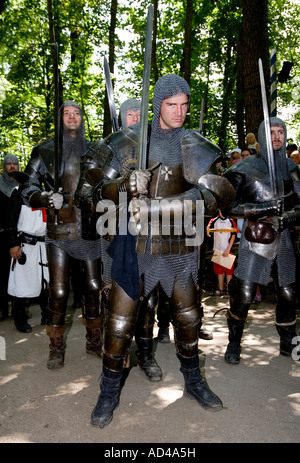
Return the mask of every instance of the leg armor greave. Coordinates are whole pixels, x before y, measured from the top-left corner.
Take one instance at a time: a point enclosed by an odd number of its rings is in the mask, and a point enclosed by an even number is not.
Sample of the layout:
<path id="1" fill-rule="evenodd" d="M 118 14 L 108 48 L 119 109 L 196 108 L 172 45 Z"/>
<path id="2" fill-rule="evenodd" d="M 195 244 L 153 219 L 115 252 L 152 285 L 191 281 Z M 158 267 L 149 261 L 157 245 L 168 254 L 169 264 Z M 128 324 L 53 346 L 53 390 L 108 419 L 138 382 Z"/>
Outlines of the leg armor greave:
<path id="1" fill-rule="evenodd" d="M 296 297 L 294 289 L 292 285 L 288 285 L 283 287 L 278 287 L 276 281 L 275 284 L 276 306 L 276 324 L 280 325 L 287 325 L 296 323 Z"/>
<path id="2" fill-rule="evenodd" d="M 82 266 L 84 270 L 84 299 L 85 300 L 83 317 L 89 319 L 94 319 L 100 316 L 100 300 L 101 278 L 101 264 L 100 260 L 90 260 L 86 261 L 82 261 Z"/>
<path id="3" fill-rule="evenodd" d="M 297 343 L 295 339 L 297 335 L 296 328 L 296 296 L 295 291 L 292 285 L 290 285 L 279 287 L 277 279 L 274 279 L 276 300 L 276 329 L 280 337 L 280 355 L 290 356 L 294 350 Z M 299 355 L 299 347 L 297 347 L 296 354 Z"/>
<path id="4" fill-rule="evenodd" d="M 110 297 L 110 308 L 107 319 L 105 323 L 104 348 L 103 366 L 114 371 L 119 371 L 124 368 L 127 357 L 129 353 L 135 329 L 136 320 L 138 311 L 139 302 L 130 298 L 120 286 L 113 282 Z"/>
<path id="5" fill-rule="evenodd" d="M 70 266 L 70 260 L 68 255 L 61 249 L 57 246 L 51 244 L 47 246 L 48 264 L 50 278 L 49 285 L 49 314 L 48 321 L 49 325 L 60 326 L 64 325 L 65 321 L 65 317 L 70 288 L 69 284 Z"/>
<path id="6" fill-rule="evenodd" d="M 200 319 L 199 309 L 196 302 L 197 298 L 196 288 L 191 278 L 186 288 L 184 289 L 178 279 L 175 283 L 172 297 L 171 298 L 171 305 L 173 312 L 173 318 L 175 341 L 177 352 L 184 357 L 191 358 L 198 354 L 198 327 Z"/>
<path id="7" fill-rule="evenodd" d="M 247 316 L 249 308 L 255 296 L 257 284 L 251 281 L 243 280 L 233 277 L 229 284 L 230 304 L 230 312 L 233 317 L 238 317 L 236 319 L 245 320 Z"/>
<path id="8" fill-rule="evenodd" d="M 156 288 L 148 297 L 144 299 L 140 305 L 138 314 L 138 318 L 135 333 L 136 340 L 139 338 L 148 339 L 152 339 L 153 335 L 153 330 L 155 315 L 155 309 L 157 304 L 158 298 Z"/>

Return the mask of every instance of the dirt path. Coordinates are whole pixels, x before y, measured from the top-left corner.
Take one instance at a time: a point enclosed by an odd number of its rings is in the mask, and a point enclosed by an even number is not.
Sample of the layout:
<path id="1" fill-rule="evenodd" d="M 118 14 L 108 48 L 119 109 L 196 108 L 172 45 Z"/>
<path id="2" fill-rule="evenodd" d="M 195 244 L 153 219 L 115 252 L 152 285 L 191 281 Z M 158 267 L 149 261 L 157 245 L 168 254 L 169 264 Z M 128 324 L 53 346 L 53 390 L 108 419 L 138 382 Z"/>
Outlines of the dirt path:
<path id="1" fill-rule="evenodd" d="M 46 367 L 49 343 L 44 327 L 40 325 L 40 312 L 38 306 L 31 306 L 33 332 L 25 335 L 18 332 L 10 318 L 0 324 L 0 340 L 6 340 L 6 360 L 0 360 L 1 407 L 0 412 L 0 443 L 103 443 L 103 451 L 113 452 L 113 445 L 123 444 L 128 448 L 140 443 L 161 444 L 237 443 L 299 443 L 300 409 L 300 362 L 278 355 L 279 340 L 274 324 L 274 304 L 264 302 L 250 311 L 243 341 L 242 362 L 237 366 L 227 365 L 224 361 L 224 353 L 227 342 L 227 327 L 224 312 L 212 318 L 216 310 L 227 305 L 229 300 L 207 296 L 203 298 L 205 311 L 205 324 L 213 330 L 214 337 L 212 341 L 199 340 L 199 356 L 202 370 L 211 388 L 223 401 L 224 409 L 216 413 L 207 412 L 194 401 L 183 397 L 183 377 L 180 371 L 173 341 L 169 344 L 156 343 L 156 358 L 163 371 L 163 380 L 159 383 L 150 383 L 136 365 L 134 344 L 132 350 L 132 367 L 122 392 L 119 406 L 110 425 L 101 430 L 90 425 L 90 415 L 98 397 L 99 389 L 97 380 L 102 367 L 102 361 L 85 353 L 85 331 L 81 321 L 80 310 L 69 309 L 67 320 L 67 343 L 65 367 L 58 371 L 49 371 Z"/>

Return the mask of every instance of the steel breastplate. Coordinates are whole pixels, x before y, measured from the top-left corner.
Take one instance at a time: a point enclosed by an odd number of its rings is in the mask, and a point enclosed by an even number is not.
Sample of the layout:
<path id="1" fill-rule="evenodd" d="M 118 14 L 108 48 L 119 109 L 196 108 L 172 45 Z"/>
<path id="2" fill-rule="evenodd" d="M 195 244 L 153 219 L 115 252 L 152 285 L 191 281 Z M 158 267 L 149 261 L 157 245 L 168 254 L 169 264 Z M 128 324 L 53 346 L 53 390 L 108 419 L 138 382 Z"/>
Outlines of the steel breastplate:
<path id="1" fill-rule="evenodd" d="M 185 180 L 183 173 L 182 165 L 171 165 L 167 166 L 161 163 L 158 167 L 153 170 L 153 174 L 150 182 L 149 189 L 149 198 L 163 198 L 169 196 L 177 195 L 192 188 L 192 185 Z M 149 161 L 148 168 L 152 168 L 156 163 L 152 161 Z"/>
<path id="2" fill-rule="evenodd" d="M 186 191 L 192 188 L 194 186 L 186 181 L 183 174 L 183 165 L 168 165 L 161 164 L 154 169 L 149 186 L 149 197 L 152 199 L 160 199 L 179 196 Z M 180 235 L 176 235 L 173 224 L 170 225 L 170 234 L 167 235 L 163 233 L 161 223 L 158 230 L 155 226 L 156 233 L 153 232 L 152 224 L 150 222 L 150 229 L 149 238 L 151 242 L 151 255 L 185 254 L 194 250 L 193 246 L 186 246 L 186 235 L 183 226 Z M 146 248 L 147 237 L 140 235 L 137 238 L 137 251 L 143 253 L 145 252 Z M 157 163 L 153 161 L 149 161 L 148 168 L 154 167 Z"/>

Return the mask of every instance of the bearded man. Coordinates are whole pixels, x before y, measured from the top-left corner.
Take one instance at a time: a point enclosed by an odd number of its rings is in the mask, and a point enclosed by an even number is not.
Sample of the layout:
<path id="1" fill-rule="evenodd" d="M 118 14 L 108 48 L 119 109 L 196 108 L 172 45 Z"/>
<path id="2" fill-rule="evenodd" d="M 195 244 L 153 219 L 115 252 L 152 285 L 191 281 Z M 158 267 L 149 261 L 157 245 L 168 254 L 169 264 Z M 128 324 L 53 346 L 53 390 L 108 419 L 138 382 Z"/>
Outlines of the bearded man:
<path id="1" fill-rule="evenodd" d="M 50 339 L 50 350 L 47 367 L 52 370 L 64 367 L 65 346 L 63 337 L 66 327 L 65 319 L 70 289 L 70 277 L 72 258 L 80 262 L 84 284 L 83 321 L 86 326 L 86 352 L 100 357 L 102 353 L 101 319 L 99 297 L 101 286 L 101 240 L 95 229 L 95 212 L 86 205 L 80 170 L 82 157 L 90 145 L 85 136 L 85 130 L 82 112 L 78 104 L 68 99 L 59 109 L 60 125 L 59 129 L 62 142 L 61 158 L 58 163 L 59 191 L 54 191 L 54 138 L 49 139 L 33 148 L 30 160 L 25 170 L 28 177 L 27 181 L 22 185 L 22 197 L 25 204 L 37 208 L 43 207 L 47 208 L 46 242 L 49 272 L 49 284 L 50 290 L 48 318 L 46 328 L 46 332 Z"/>
<path id="2" fill-rule="evenodd" d="M 235 217 L 245 218 L 239 249 L 239 261 L 229 286 L 230 300 L 230 309 L 227 314 L 229 333 L 229 341 L 225 354 L 225 361 L 230 364 L 238 364 L 240 360 L 242 335 L 249 308 L 255 296 L 257 285 L 267 286 L 273 278 L 276 298 L 276 328 L 280 338 L 280 354 L 290 357 L 295 346 L 292 342 L 296 335 L 296 299 L 294 287 L 296 262 L 294 249 L 288 224 L 293 224 L 299 212 L 300 181 L 300 168 L 290 159 L 286 157 L 286 145 L 287 133 L 285 124 L 280 118 L 270 117 L 271 140 L 275 167 L 275 178 L 278 194 L 275 198 L 271 186 L 271 173 L 269 169 L 266 130 L 265 122 L 261 123 L 258 133 L 258 140 L 260 147 L 260 153 L 248 157 L 226 171 L 225 176 L 235 188 L 236 196 L 230 214 Z"/>

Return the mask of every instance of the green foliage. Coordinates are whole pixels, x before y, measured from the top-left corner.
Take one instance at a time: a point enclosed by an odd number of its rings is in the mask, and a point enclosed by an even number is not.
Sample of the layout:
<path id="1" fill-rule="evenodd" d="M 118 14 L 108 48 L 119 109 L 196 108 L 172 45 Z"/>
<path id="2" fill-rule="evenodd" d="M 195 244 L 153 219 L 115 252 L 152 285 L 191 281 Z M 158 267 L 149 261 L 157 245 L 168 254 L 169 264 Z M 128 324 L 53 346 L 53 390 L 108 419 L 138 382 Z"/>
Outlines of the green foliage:
<path id="1" fill-rule="evenodd" d="M 54 91 L 47 0 L 7 0 L 0 18 L 0 160 L 8 151 L 22 156 L 21 165 L 26 164 L 33 146 L 41 140 L 53 135 L 53 111 Z M 206 101 L 203 125 L 205 136 L 222 147 L 225 153 L 237 145 L 236 124 L 236 69 L 237 47 L 242 15 L 242 0 L 193 0 L 191 58 L 191 105 L 188 123 L 191 128 L 199 128 L 201 101 Z M 59 47 L 60 70 L 64 99 L 73 99 L 80 104 L 84 112 L 88 138 L 94 140 L 102 137 L 105 86 L 103 68 L 103 57 L 108 51 L 111 0 L 52 0 L 55 24 L 56 37 Z M 294 61 L 290 80 L 283 84 L 278 84 L 278 115 L 285 114 L 285 108 L 292 106 L 292 110 L 286 115 L 293 139 L 298 144 L 300 139 L 299 125 L 300 113 L 300 82 L 298 33 L 300 18 L 300 6 L 296 0 L 269 0 L 269 25 L 270 47 L 277 49 L 277 67 L 278 73 L 284 61 Z M 129 97 L 140 98 L 142 86 L 143 59 L 147 8 L 150 0 L 118 0 L 117 32 L 115 38 L 115 91 L 116 106 Z M 169 73 L 182 73 L 184 51 L 186 0 L 158 0 L 156 50 L 156 57 L 159 76 Z M 150 102 L 155 83 L 151 74 Z"/>

